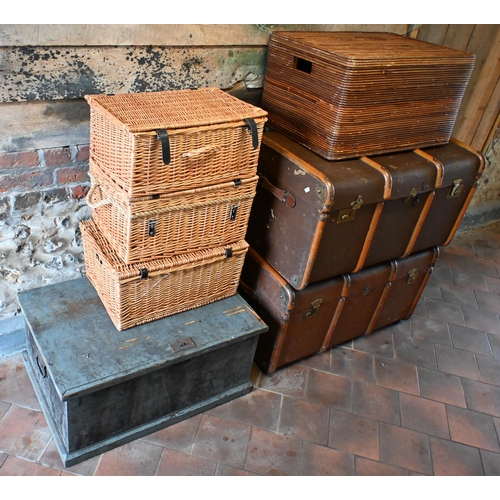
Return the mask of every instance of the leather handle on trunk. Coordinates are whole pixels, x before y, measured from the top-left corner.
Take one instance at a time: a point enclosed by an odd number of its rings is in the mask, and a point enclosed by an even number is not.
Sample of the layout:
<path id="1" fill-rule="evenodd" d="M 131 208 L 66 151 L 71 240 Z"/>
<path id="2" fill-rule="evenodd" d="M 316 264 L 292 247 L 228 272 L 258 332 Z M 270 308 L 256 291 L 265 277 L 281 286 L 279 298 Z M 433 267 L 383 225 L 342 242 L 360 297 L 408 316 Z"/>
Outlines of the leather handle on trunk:
<path id="1" fill-rule="evenodd" d="M 265 177 L 261 175 L 259 181 L 260 186 L 268 191 L 274 195 L 278 199 L 286 205 L 287 207 L 292 208 L 296 205 L 296 200 L 293 194 L 288 191 L 286 191 L 275 186 Z"/>

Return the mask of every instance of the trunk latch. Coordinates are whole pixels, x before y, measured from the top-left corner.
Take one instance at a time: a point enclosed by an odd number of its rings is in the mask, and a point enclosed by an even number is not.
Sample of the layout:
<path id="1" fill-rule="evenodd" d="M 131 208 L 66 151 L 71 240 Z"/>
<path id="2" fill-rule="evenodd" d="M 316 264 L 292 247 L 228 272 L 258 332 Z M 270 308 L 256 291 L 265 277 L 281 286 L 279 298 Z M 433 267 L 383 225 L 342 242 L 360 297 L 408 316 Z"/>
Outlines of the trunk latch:
<path id="1" fill-rule="evenodd" d="M 342 210 L 340 211 L 338 216 L 337 223 L 342 223 L 347 222 L 353 220 L 356 214 L 356 211 L 360 209 L 363 203 L 362 195 L 358 195 L 356 200 L 351 203 L 351 208 Z"/>
<path id="2" fill-rule="evenodd" d="M 417 269 L 415 267 L 408 272 L 408 276 L 405 284 L 411 284 L 416 280 L 418 273 Z"/>
<path id="3" fill-rule="evenodd" d="M 453 186 L 451 188 L 447 197 L 450 198 L 456 197 L 460 195 L 462 193 L 464 186 L 462 183 L 462 179 L 457 179 L 453 182 Z"/>
<path id="4" fill-rule="evenodd" d="M 302 312 L 301 319 L 301 320 L 305 320 L 316 316 L 323 300 L 324 299 L 317 299 L 311 302 L 311 308 L 306 309 Z"/>

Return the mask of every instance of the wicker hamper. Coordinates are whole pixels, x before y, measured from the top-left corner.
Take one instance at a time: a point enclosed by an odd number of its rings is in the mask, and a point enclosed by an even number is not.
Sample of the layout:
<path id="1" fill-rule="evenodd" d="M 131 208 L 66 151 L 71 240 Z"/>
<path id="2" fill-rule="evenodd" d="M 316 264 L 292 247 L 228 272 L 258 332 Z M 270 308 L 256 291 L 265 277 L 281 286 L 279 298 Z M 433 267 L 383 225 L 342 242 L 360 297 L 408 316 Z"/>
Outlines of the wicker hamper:
<path id="1" fill-rule="evenodd" d="M 85 95 L 90 107 L 90 153 L 93 163 L 89 172 L 94 175 L 97 170 L 102 170 L 125 190 L 129 196 L 154 195 L 231 181 L 236 178 L 247 178 L 255 175 L 262 133 L 268 112 L 232 96 L 223 90 L 211 87 L 206 88 L 110 95 Z"/>
<path id="2" fill-rule="evenodd" d="M 245 238 L 252 204 L 256 191 L 258 176 L 246 179 L 237 179 L 224 183 L 154 196 L 147 196 L 128 198 L 122 189 L 101 178 L 92 178 L 92 185 L 87 198 L 88 204 L 93 208 L 92 216 L 100 231 L 110 243 L 121 260 L 128 264 L 177 255 L 234 243 Z"/>
<path id="3" fill-rule="evenodd" d="M 187 310 L 193 309 L 232 295 L 236 294 L 238 284 L 248 245 L 244 240 L 229 245 L 139 264 L 123 264 L 97 228 L 93 220 L 80 222 L 83 241 L 87 277 L 95 288 L 104 306 L 116 328 L 120 331 Z"/>
<path id="4" fill-rule="evenodd" d="M 444 144 L 449 141 L 459 108 L 474 65 L 475 55 L 390 33 L 332 32 L 273 32 L 270 38 L 262 101 L 262 107 L 268 111 L 269 125 L 329 160 L 356 157 Z"/>

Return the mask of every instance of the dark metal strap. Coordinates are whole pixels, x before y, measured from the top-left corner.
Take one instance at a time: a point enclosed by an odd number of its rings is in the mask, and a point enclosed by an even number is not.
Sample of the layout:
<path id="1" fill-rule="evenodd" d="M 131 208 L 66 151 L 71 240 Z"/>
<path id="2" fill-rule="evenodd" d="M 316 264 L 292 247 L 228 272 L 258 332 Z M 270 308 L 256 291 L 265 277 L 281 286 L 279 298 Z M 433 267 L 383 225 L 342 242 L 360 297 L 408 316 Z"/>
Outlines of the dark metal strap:
<path id="1" fill-rule="evenodd" d="M 233 253 L 232 248 L 227 248 L 225 251 L 225 257 L 227 258 L 232 257 Z"/>
<path id="2" fill-rule="evenodd" d="M 140 278 L 142 279 L 146 279 L 148 276 L 148 269 L 146 268 L 142 268 L 144 269 L 140 269 Z"/>
<path id="3" fill-rule="evenodd" d="M 254 119 L 249 118 L 245 118 L 244 120 L 247 124 L 251 132 L 252 138 L 252 143 L 253 149 L 257 149 L 259 144 L 258 141 L 258 133 L 257 126 Z"/>
<path id="4" fill-rule="evenodd" d="M 162 151 L 162 159 L 164 164 L 167 165 L 171 162 L 170 151 L 170 143 L 168 134 L 165 129 L 157 129 L 156 132 L 158 136 L 157 139 L 161 141 Z"/>

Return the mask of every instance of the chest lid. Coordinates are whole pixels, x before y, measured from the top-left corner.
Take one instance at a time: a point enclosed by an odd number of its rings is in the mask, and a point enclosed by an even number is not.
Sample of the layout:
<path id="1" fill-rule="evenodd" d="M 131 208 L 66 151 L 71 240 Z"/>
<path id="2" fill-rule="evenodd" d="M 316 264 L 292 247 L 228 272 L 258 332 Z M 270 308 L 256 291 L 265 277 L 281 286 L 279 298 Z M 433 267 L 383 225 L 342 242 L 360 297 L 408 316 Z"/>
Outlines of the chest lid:
<path id="1" fill-rule="evenodd" d="M 383 173 L 360 159 L 354 159 L 339 161 L 328 161 L 289 138 L 278 132 L 264 132 L 258 166 L 258 173 L 279 188 L 290 193 L 295 197 L 316 208 L 320 211 L 327 212 L 352 207 L 357 201 L 360 206 L 376 203 L 383 201 L 386 191 L 386 179 Z"/>
<path id="2" fill-rule="evenodd" d="M 129 329 L 125 331 L 117 331 L 94 289 L 86 277 L 25 291 L 18 294 L 21 306 L 38 350 L 57 391 L 63 400 L 97 391 L 135 377 L 187 360 L 224 345 L 237 342 L 267 331 L 267 327 L 238 294 L 201 307 Z"/>
<path id="3" fill-rule="evenodd" d="M 201 126 L 206 126 L 237 122 L 247 119 L 265 118 L 268 114 L 264 110 L 243 101 L 218 88 L 206 88 L 108 95 L 86 95 L 85 98 L 93 110 L 104 115 L 112 122 L 132 133 L 146 132 L 157 129 L 182 129 Z"/>

